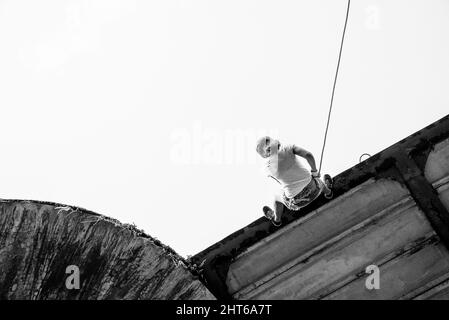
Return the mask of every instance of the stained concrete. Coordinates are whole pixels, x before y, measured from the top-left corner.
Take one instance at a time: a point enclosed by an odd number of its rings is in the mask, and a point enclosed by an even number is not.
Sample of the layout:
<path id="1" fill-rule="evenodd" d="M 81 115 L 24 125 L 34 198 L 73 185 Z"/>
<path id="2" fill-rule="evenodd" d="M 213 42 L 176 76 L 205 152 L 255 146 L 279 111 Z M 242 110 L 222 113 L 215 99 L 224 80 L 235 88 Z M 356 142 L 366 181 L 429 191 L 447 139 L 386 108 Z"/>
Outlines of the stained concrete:
<path id="1" fill-rule="evenodd" d="M 437 191 L 442 202 L 449 211 L 449 138 L 435 145 L 428 157 L 425 168 L 425 174 L 426 178 L 432 185 L 436 191 Z"/>
<path id="2" fill-rule="evenodd" d="M 118 221 L 83 209 L 56 204 L 31 201 L 0 200 L 0 299 L 215 299 L 184 259 L 177 255 L 175 251 L 140 231 L 133 226 L 122 224 Z M 78 266 L 80 273 L 80 288 L 68 290 L 65 280 L 74 273 L 66 270 L 69 265 Z"/>
<path id="3" fill-rule="evenodd" d="M 305 221 L 301 221 L 293 228 L 286 231 L 280 229 L 279 233 L 287 232 L 296 234 L 297 245 L 289 253 L 297 257 L 273 269 L 269 274 L 259 270 L 266 270 L 267 265 L 277 262 L 277 257 L 271 259 L 266 255 L 263 263 L 259 257 L 262 248 L 267 251 L 289 252 L 284 246 L 285 242 L 281 235 L 272 238 L 257 250 L 250 250 L 245 256 L 246 272 L 237 273 L 233 265 L 240 265 L 239 258 L 231 265 L 227 280 L 231 283 L 237 275 L 241 278 L 248 277 L 254 279 L 254 275 L 264 274 L 263 278 L 251 281 L 252 285 L 234 293 L 234 297 L 240 299 L 303 299 L 315 297 L 324 297 L 335 289 L 338 293 L 339 284 L 334 285 L 341 280 L 364 272 L 365 267 L 371 264 L 382 266 L 383 278 L 391 271 L 385 267 L 388 261 L 403 259 L 403 248 L 412 243 L 418 244 L 435 235 L 424 215 L 411 198 L 404 195 L 402 188 L 397 182 L 380 181 L 367 184 L 349 196 L 333 203 L 314 213 Z M 449 252 L 442 250 L 441 262 L 435 265 L 435 274 L 427 269 L 427 277 L 431 278 L 441 276 L 440 271 L 449 273 Z M 407 266 L 400 271 L 404 276 L 409 268 L 416 269 L 418 264 Z M 360 289 L 364 292 L 365 288 L 363 282 Z M 415 290 L 414 286 L 406 290 Z M 330 223 L 333 218 L 336 223 Z M 387 262 L 384 257 L 389 257 Z M 393 290 L 388 290 L 391 295 Z M 321 241 L 315 242 L 315 238 Z"/>

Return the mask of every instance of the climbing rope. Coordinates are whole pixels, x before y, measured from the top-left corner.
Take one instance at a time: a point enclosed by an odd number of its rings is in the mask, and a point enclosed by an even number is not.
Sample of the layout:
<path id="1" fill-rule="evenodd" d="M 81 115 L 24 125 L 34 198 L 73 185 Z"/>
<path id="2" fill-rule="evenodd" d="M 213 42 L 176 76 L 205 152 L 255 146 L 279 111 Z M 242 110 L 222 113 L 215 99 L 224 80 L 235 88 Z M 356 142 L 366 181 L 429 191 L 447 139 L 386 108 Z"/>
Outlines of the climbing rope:
<path id="1" fill-rule="evenodd" d="M 341 40 L 340 50 L 339 52 L 338 61 L 335 74 L 332 92 L 331 97 L 329 110 L 326 128 L 325 132 L 323 145 L 320 160 L 319 169 L 318 174 L 322 173 L 321 172 L 323 157 L 326 143 L 328 130 L 331 116 L 332 109 L 335 90 L 338 74 L 340 63 L 345 34 L 346 30 L 349 13 L 350 4 L 350 0 L 348 0 L 346 15 L 343 32 Z"/>

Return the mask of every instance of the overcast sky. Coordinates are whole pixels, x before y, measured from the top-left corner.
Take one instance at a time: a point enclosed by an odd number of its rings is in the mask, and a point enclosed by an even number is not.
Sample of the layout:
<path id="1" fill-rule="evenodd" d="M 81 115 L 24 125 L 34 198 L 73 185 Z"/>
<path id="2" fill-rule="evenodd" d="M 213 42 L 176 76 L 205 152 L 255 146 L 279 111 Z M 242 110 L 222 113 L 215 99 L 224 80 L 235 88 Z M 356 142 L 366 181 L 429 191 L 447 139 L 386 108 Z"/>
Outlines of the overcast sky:
<path id="1" fill-rule="evenodd" d="M 257 136 L 268 133 L 286 143 L 294 143 L 313 152 L 319 161 L 347 0 L 291 1 L 134 0 L 36 1 L 0 1 L 0 198 L 43 200 L 78 206 L 136 225 L 185 256 L 195 254 L 260 217 L 262 206 L 270 203 L 276 184 L 262 175 L 254 144 Z M 446 115 L 449 109 L 449 0 L 403 0 L 377 1 L 359 0 L 352 3 L 323 167 L 323 172 L 335 175 L 357 164 L 361 153 L 374 154 Z"/>

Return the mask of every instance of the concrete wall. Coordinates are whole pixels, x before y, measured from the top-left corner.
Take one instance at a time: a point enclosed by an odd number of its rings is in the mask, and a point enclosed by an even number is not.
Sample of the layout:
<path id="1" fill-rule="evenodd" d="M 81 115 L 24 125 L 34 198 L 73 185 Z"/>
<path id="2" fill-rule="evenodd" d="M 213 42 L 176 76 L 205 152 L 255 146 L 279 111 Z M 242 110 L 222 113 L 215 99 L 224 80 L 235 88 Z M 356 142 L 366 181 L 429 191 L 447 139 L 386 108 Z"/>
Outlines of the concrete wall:
<path id="1" fill-rule="evenodd" d="M 435 145 L 434 150 L 429 154 L 428 159 L 426 163 L 425 170 L 425 175 L 427 180 L 432 184 L 433 188 L 437 191 L 442 202 L 448 210 L 449 208 L 449 138 Z"/>
<path id="2" fill-rule="evenodd" d="M 441 244 L 424 215 L 410 196 L 398 182 L 381 180 L 376 182 L 370 181 L 322 207 L 308 216 L 298 220 L 269 237 L 263 246 L 252 247 L 238 257 L 230 267 L 228 275 L 228 285 L 234 297 L 240 299 L 303 299 L 328 298 L 337 299 L 360 298 L 399 298 L 440 277 L 449 277 L 449 253 Z M 381 272 L 381 290 L 365 290 L 365 268 L 372 264 L 378 265 Z"/>
<path id="3" fill-rule="evenodd" d="M 0 200 L 0 299 L 213 299 L 215 298 L 190 270 L 183 259 L 168 247 L 131 226 L 122 224 L 115 220 L 78 208 L 66 207 L 61 205 L 31 201 Z M 71 273 L 65 274 L 68 265 L 76 265 L 80 272 L 80 289 L 67 289 L 65 282 Z"/>
<path id="4" fill-rule="evenodd" d="M 449 117 L 446 117 L 335 177 L 335 198 L 330 201 L 321 199 L 301 213 L 289 212 L 284 219 L 283 227 L 276 229 L 267 221 L 261 219 L 233 234 L 195 256 L 193 260 L 204 265 L 203 272 L 211 290 L 219 297 L 233 299 L 449 299 Z M 365 271 L 368 265 L 376 265 L 380 272 L 380 290 L 367 290 L 365 283 L 369 275 Z"/>
<path id="5" fill-rule="evenodd" d="M 387 298 L 398 298 L 404 293 L 415 289 L 419 286 L 445 274 L 449 277 L 449 252 L 440 247 L 435 233 L 425 217 L 404 188 L 397 182 L 382 180 L 375 182 L 371 180 L 308 215 L 273 234 L 262 245 L 251 247 L 238 257 L 230 267 L 227 280 L 229 289 L 235 298 L 244 299 L 290 299 L 321 298 L 329 295 L 333 298 L 363 297 L 355 289 L 359 287 L 368 297 Z M 403 285 L 386 290 L 372 291 L 365 290 L 365 281 L 356 281 L 359 278 L 365 279 L 364 273 L 365 267 L 372 264 L 379 266 L 382 276 L 381 285 L 394 284 L 387 278 L 394 277 L 391 273 L 400 272 Z M 424 276 L 420 275 L 421 270 L 416 263 L 409 272 L 403 272 L 407 269 L 388 266 L 403 263 L 402 259 L 409 260 L 409 252 L 418 246 L 424 247 L 413 254 L 419 264 L 425 246 L 426 252 L 423 268 L 428 267 Z M 347 284 L 355 281 L 350 288 L 346 288 Z M 440 262 L 435 264 L 435 258 Z"/>

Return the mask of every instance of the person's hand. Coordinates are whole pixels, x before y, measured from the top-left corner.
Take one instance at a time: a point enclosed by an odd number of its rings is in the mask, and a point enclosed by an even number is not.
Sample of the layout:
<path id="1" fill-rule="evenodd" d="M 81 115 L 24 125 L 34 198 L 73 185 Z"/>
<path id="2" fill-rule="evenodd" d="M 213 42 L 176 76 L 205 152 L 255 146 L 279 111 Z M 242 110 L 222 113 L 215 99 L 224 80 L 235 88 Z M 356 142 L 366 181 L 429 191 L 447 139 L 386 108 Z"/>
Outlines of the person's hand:
<path id="1" fill-rule="evenodd" d="M 312 169 L 311 173 L 312 177 L 317 178 L 321 177 L 320 176 L 319 172 L 315 170 L 314 172 Z"/>

